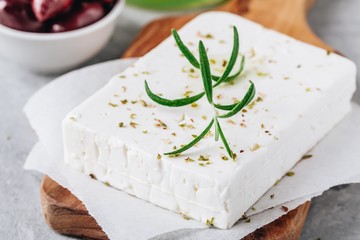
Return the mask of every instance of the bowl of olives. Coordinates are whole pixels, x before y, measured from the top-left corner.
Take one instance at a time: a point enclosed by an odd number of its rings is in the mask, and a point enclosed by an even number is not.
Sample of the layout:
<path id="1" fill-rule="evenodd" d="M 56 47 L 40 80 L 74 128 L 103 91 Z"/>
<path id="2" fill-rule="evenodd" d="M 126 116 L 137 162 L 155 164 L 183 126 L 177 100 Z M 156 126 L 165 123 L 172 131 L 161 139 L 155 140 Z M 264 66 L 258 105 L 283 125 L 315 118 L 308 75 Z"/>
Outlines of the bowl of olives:
<path id="1" fill-rule="evenodd" d="M 45 73 L 53 73 L 66 71 L 88 60 L 95 55 L 105 46 L 113 32 L 117 19 L 121 12 L 126 0 L 0 0 L 0 57 L 12 61 L 25 68 L 33 71 Z"/>

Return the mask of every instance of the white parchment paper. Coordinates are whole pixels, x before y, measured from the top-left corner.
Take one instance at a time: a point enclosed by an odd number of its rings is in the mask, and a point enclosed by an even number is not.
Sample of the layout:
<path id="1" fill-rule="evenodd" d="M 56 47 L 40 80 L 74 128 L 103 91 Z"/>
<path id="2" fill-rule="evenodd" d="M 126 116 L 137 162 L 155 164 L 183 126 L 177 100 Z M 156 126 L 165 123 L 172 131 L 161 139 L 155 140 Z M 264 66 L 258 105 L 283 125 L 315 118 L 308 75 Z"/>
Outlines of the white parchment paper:
<path id="1" fill-rule="evenodd" d="M 84 174 L 71 169 L 63 163 L 63 154 L 61 130 L 61 121 L 70 110 L 93 93 L 107 82 L 114 75 L 120 72 L 133 63 L 135 59 L 127 59 L 108 62 L 81 69 L 67 74 L 55 80 L 38 91 L 28 102 L 24 109 L 31 125 L 38 135 L 40 141 L 34 147 L 25 164 L 25 168 L 36 170 L 48 175 L 63 186 L 67 188 L 83 202 L 91 214 L 111 239 L 201 239 L 216 240 L 221 239 L 238 240 L 262 226 L 273 221 L 285 213 L 280 206 L 286 206 L 291 210 L 331 187 L 339 184 L 360 182 L 360 107 L 353 103 L 353 111 L 311 151 L 313 157 L 299 162 L 294 168 L 295 175 L 291 177 L 284 177 L 279 184 L 271 189 L 254 205 L 255 210 L 249 210 L 247 214 L 251 217 L 251 223 L 245 223 L 240 221 L 232 228 L 228 230 L 210 229 L 203 224 L 193 220 L 185 220 L 178 214 L 173 213 L 131 196 L 123 192 L 108 187 Z"/>

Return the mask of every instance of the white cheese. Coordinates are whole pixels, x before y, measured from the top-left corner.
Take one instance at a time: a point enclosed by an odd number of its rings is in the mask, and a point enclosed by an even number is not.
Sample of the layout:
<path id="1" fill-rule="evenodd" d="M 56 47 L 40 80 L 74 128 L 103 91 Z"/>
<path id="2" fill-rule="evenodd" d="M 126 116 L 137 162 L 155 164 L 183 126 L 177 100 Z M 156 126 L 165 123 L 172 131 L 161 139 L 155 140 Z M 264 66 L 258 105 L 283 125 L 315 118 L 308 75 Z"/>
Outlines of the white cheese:
<path id="1" fill-rule="evenodd" d="M 214 74 L 220 75 L 223 70 L 222 63 L 230 55 L 233 37 L 232 26 L 237 26 L 240 38 L 240 53 L 246 56 L 245 72 L 231 85 L 227 84 L 214 89 L 215 102 L 229 104 L 243 97 L 249 85 L 249 79 L 254 82 L 257 92 L 254 103 L 244 111 L 227 120 L 220 120 L 223 131 L 237 157 L 236 161 L 221 159 L 226 154 L 221 141 L 215 142 L 213 136 L 208 136 L 188 151 L 177 157 L 168 157 L 162 154 L 190 141 L 204 129 L 214 113 L 204 97 L 197 102 L 197 107 L 188 106 L 175 108 L 160 106 L 149 99 L 144 89 L 144 80 L 147 80 L 151 89 L 167 98 L 181 98 L 186 94 L 193 95 L 203 90 L 199 71 L 194 69 L 182 55 L 171 36 L 134 65 L 115 77 L 104 87 L 69 113 L 63 123 L 65 158 L 67 163 L 85 173 L 94 175 L 98 180 L 164 208 L 180 213 L 203 222 L 214 218 L 214 226 L 221 228 L 230 228 L 242 215 L 249 208 L 310 149 L 350 111 L 350 100 L 355 90 L 356 67 L 352 62 L 340 56 L 298 41 L 232 14 L 217 12 L 211 12 L 200 15 L 180 30 L 179 34 L 197 57 L 197 41 L 203 40 L 210 56 L 215 62 L 212 67 Z M 212 164 L 200 166 L 199 155 L 208 156 Z M 166 124 L 166 128 L 158 126 L 159 120 Z M 195 162 L 184 161 L 188 157 Z"/>

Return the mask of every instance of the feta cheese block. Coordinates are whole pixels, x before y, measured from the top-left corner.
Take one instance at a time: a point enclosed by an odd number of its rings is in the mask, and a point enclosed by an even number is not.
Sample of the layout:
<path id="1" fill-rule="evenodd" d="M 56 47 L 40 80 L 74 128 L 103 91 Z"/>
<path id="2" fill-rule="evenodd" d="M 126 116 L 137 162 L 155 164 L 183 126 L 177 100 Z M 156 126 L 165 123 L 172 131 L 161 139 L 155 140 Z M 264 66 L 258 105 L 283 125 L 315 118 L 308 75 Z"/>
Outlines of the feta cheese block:
<path id="1" fill-rule="evenodd" d="M 231 104 L 242 98 L 250 85 L 249 79 L 256 85 L 256 95 L 253 101 L 238 114 L 228 119 L 219 120 L 231 148 L 238 155 L 235 160 L 228 158 L 222 142 L 214 140 L 214 130 L 192 148 L 176 157 L 170 157 L 163 154 L 188 143 L 208 125 L 214 113 L 205 96 L 194 104 L 182 107 L 166 107 L 153 102 L 146 94 L 144 84 L 146 79 L 153 92 L 171 100 L 194 95 L 203 91 L 201 73 L 189 64 L 171 36 L 127 69 L 111 79 L 109 83 L 70 112 L 63 121 L 63 132 L 66 163 L 106 184 L 161 207 L 203 222 L 210 222 L 216 227 L 224 229 L 229 228 L 283 175 L 351 110 L 350 102 L 355 89 L 356 68 L 353 62 L 340 56 L 296 40 L 235 15 L 221 12 L 210 12 L 198 16 L 178 32 L 184 42 L 197 58 L 199 40 L 203 41 L 207 49 L 213 75 L 219 75 L 223 72 L 231 53 L 233 42 L 233 25 L 239 30 L 240 48 L 239 54 L 245 56 L 245 71 L 236 79 L 214 89 L 214 101 L 219 104 Z M 239 58 L 233 73 L 239 69 Z"/>

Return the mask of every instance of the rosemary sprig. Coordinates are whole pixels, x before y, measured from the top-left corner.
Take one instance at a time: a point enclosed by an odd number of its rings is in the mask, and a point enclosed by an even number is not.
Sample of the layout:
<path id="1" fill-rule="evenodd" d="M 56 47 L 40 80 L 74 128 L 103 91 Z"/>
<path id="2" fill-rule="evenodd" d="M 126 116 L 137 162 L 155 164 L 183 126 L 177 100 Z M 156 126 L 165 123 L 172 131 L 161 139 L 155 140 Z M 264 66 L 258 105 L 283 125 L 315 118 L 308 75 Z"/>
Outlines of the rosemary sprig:
<path id="1" fill-rule="evenodd" d="M 239 48 L 239 38 L 237 29 L 234 25 L 233 29 L 234 33 L 234 39 L 232 52 L 226 68 L 221 76 L 217 76 L 211 75 L 211 79 L 217 82 L 213 86 L 213 88 L 218 87 L 222 82 L 227 82 L 239 76 L 242 72 L 244 68 L 245 62 L 245 58 L 243 55 L 240 64 L 240 68 L 236 74 L 229 76 L 237 60 Z M 193 96 L 179 99 L 168 99 L 160 97 L 153 93 L 149 86 L 147 82 L 145 82 L 146 91 L 150 98 L 157 103 L 161 105 L 175 107 L 179 107 L 191 104 L 195 102 L 204 96 L 206 92 L 203 92 Z M 195 68 L 200 69 L 200 64 L 183 42 L 175 29 L 173 29 L 172 32 L 175 40 L 179 48 L 184 55 L 188 60 Z M 223 106 L 215 104 L 215 107 L 222 110 L 230 110 L 236 105 Z"/>
<path id="2" fill-rule="evenodd" d="M 202 41 L 199 41 L 199 56 L 200 62 L 196 59 L 181 40 L 175 29 L 173 32 L 174 37 L 180 49 L 193 66 L 200 69 L 203 84 L 204 88 L 204 92 L 190 97 L 179 99 L 171 100 L 160 97 L 152 92 L 149 87 L 147 81 L 145 81 L 145 89 L 150 99 L 162 105 L 173 107 L 178 107 L 187 105 L 195 102 L 200 99 L 205 95 L 206 95 L 208 101 L 213 107 L 214 113 L 213 117 L 205 129 L 189 143 L 174 151 L 163 153 L 166 155 L 177 155 L 189 149 L 201 140 L 209 132 L 213 125 L 215 125 L 215 141 L 221 139 L 228 154 L 232 159 L 235 159 L 235 155 L 231 149 L 229 144 L 222 130 L 219 120 L 221 118 L 230 118 L 239 112 L 252 101 L 255 95 L 255 85 L 250 80 L 250 85 L 246 93 L 241 101 L 237 103 L 229 105 L 221 105 L 213 102 L 213 89 L 222 83 L 228 81 L 232 76 L 229 75 L 236 62 L 239 49 L 239 42 L 237 29 L 234 26 L 234 44 L 231 56 L 230 57 L 228 65 L 221 77 L 216 77 L 215 84 L 211 84 L 215 77 L 211 73 L 210 62 L 204 45 Z M 227 111 L 229 112 L 220 115 L 216 114 L 215 108 Z M 236 74 L 238 75 L 243 71 L 245 61 L 243 56 L 241 63 L 240 71 Z"/>

